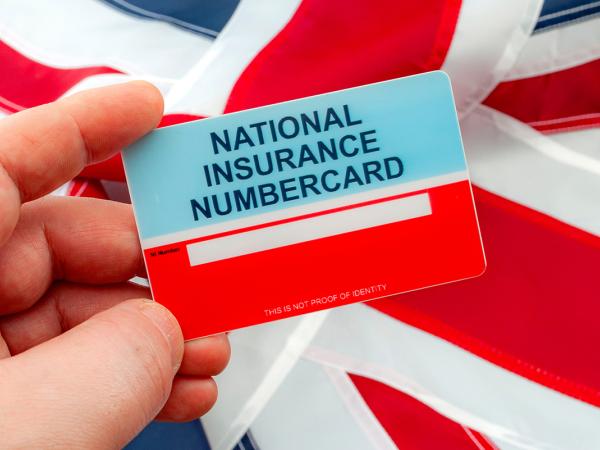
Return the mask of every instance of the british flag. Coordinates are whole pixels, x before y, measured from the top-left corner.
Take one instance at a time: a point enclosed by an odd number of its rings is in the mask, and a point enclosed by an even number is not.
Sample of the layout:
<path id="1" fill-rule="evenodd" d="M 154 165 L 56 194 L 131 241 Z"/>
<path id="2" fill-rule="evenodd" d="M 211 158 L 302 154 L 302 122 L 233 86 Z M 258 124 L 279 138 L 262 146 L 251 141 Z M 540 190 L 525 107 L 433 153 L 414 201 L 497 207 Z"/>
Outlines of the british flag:
<path id="1" fill-rule="evenodd" d="M 0 107 L 5 115 L 88 88 L 133 79 L 146 79 L 162 89 L 166 103 L 165 125 L 437 69 L 446 70 L 453 82 L 489 270 L 481 278 L 232 332 L 233 357 L 229 368 L 219 378 L 220 400 L 202 422 L 211 449 L 522 449 L 600 449 L 600 79 L 600 2 L 591 0 L 327 0 L 66 0 L 44 1 L 0 0 Z M 121 161 L 117 158 L 88 168 L 58 193 L 126 199 Z"/>

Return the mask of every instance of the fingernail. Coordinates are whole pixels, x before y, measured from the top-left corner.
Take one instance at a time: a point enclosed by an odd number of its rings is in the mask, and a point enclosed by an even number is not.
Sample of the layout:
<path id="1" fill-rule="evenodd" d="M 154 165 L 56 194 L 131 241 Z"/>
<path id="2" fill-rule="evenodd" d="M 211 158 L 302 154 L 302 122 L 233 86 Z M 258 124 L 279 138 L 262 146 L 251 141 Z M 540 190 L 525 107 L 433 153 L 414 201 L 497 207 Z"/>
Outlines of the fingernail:
<path id="1" fill-rule="evenodd" d="M 145 299 L 141 307 L 142 313 L 152 320 L 152 321 L 166 338 L 169 343 L 171 353 L 173 370 L 175 374 L 180 366 L 183 353 L 183 337 L 178 323 L 174 316 L 164 307 L 152 300 Z"/>

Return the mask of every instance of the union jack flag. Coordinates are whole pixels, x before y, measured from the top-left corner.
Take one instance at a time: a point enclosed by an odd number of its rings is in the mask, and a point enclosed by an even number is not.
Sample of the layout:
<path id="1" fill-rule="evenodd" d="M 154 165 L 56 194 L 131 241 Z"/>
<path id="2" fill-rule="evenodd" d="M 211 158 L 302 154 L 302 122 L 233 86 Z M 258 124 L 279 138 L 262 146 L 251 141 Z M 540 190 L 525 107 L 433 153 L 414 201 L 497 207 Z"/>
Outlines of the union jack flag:
<path id="1" fill-rule="evenodd" d="M 166 125 L 441 68 L 451 75 L 488 263 L 488 270 L 481 278 L 232 332 L 233 358 L 229 368 L 219 378 L 220 400 L 201 423 L 208 441 L 198 445 L 220 450 L 257 448 L 266 449 L 600 449 L 600 203 L 600 1 L 585 0 L 352 0 L 66 0 L 44 1 L 0 0 L 0 108 L 5 115 L 92 87 L 143 78 L 161 88 L 166 100 Z M 119 157 L 90 167 L 57 193 L 127 200 Z"/>

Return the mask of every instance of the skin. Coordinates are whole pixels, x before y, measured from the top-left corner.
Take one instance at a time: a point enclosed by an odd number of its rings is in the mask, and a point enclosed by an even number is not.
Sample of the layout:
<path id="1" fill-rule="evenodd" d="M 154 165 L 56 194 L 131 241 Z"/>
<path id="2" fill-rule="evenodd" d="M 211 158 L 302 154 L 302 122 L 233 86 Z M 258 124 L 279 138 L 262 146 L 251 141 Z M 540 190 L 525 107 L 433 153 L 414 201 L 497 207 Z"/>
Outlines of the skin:
<path id="1" fill-rule="evenodd" d="M 126 282 L 133 276 L 145 273 L 131 206 L 98 199 L 42 197 L 78 174 L 85 165 L 104 160 L 153 129 L 163 115 L 162 95 L 151 85 L 142 81 L 83 92 L 47 105 L 21 112 L 0 120 L 0 448 L 118 448 L 129 442 L 150 420 L 185 421 L 201 416 L 211 408 L 218 394 L 213 377 L 226 367 L 231 349 L 225 335 L 184 342 L 178 323 L 167 309 L 149 299 L 149 291 Z"/>

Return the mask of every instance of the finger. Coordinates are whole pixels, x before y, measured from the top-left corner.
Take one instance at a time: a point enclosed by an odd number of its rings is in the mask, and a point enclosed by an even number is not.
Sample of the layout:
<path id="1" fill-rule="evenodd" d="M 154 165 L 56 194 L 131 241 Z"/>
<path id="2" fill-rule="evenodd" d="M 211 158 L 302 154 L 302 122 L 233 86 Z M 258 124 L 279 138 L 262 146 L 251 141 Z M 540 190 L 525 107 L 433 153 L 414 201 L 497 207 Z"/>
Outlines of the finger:
<path id="1" fill-rule="evenodd" d="M 143 270 L 143 260 L 130 205 L 90 198 L 68 198 L 48 196 L 23 206 L 21 217 L 12 236 L 0 250 L 0 314 L 14 313 L 28 308 L 40 298 L 55 279 L 89 283 L 113 283 L 127 280 Z"/>
<path id="2" fill-rule="evenodd" d="M 131 283 L 120 283 L 96 287 L 87 285 L 60 282 L 53 285 L 37 304 L 21 313 L 0 317 L 0 333 L 4 338 L 11 355 L 16 355 L 49 340 L 78 325 L 98 313 L 108 309 L 126 300 L 137 298 L 150 298 L 150 293 L 148 289 Z"/>
<path id="3" fill-rule="evenodd" d="M 163 421 L 178 422 L 186 422 L 200 417 L 210 410 L 216 401 L 218 392 L 216 382 L 211 378 L 202 378 L 182 377 L 178 376 L 174 380 L 170 396 L 156 419 Z"/>
<path id="4" fill-rule="evenodd" d="M 0 121 L 0 210 L 2 214 L 0 221 L 0 245 L 4 242 L 10 234 L 18 219 L 20 203 L 34 199 L 51 191 L 75 176 L 88 164 L 106 159 L 155 127 L 161 118 L 163 108 L 162 97 L 156 88 L 145 82 L 132 82 L 82 92 L 50 104 L 40 106 L 10 116 Z"/>
<path id="5" fill-rule="evenodd" d="M 88 285 L 68 283 L 57 283 L 31 308 L 17 314 L 0 318 L 0 333 L 4 338 L 10 354 L 16 355 L 53 338 L 78 325 L 96 314 L 131 298 L 150 298 L 149 289 L 129 283 L 120 283 L 98 287 Z M 183 375 L 198 377 L 207 377 L 216 375 L 224 369 L 230 357 L 230 346 L 225 334 L 186 342 L 183 359 L 179 372 Z"/>
<path id="6" fill-rule="evenodd" d="M 183 375 L 200 376 L 214 376 L 222 372 L 225 368 L 229 360 L 231 351 L 229 341 L 225 334 L 221 334 L 186 342 L 183 361 L 179 373 Z"/>
<path id="7" fill-rule="evenodd" d="M 43 448 L 50 442 L 57 448 L 120 448 L 136 435 L 163 407 L 170 393 L 173 377 L 179 366 L 183 352 L 183 338 L 176 320 L 165 308 L 151 301 L 131 300 L 120 304 L 97 315 L 58 337 L 31 349 L 15 357 L 0 361 L 0 428 L 6 448 Z M 23 428 L 27 424 L 26 432 L 14 432 Z"/>

